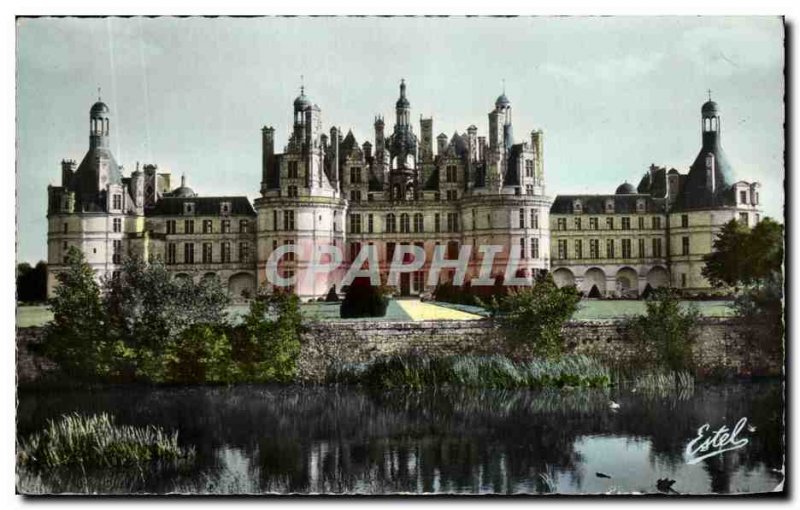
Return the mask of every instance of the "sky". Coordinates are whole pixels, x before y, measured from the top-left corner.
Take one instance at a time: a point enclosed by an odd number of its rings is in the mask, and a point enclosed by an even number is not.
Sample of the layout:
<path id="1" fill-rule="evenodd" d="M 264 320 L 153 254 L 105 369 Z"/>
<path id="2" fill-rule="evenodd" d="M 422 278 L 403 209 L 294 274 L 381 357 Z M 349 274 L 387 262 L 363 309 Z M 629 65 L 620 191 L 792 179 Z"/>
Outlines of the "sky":
<path id="1" fill-rule="evenodd" d="M 127 176 L 139 164 L 152 163 L 172 172 L 176 186 L 185 172 L 188 185 L 201 195 L 258 195 L 261 171 L 260 128 L 268 124 L 276 128 L 276 150 L 286 144 L 292 121 L 292 103 L 303 81 L 308 96 L 321 107 L 325 132 L 334 126 L 353 131 L 359 142 L 373 141 L 373 117 L 382 113 L 390 130 L 401 77 L 406 80 L 416 132 L 420 115 L 434 118 L 434 133 L 454 134 L 475 123 L 481 136 L 488 133 L 488 115 L 503 87 L 512 104 L 515 136 L 519 142 L 534 129 L 543 129 L 547 194 L 610 193 L 624 180 L 636 184 L 651 163 L 686 172 L 700 149 L 700 107 L 710 93 L 721 109 L 721 139 L 737 180 L 760 181 L 764 214 L 783 220 L 784 133 L 783 26 L 779 17 L 520 17 L 182 18 L 38 18 L 17 20 L 17 260 L 33 262 L 46 258 L 47 184 L 60 185 L 60 161 L 66 157 L 80 161 L 88 149 L 88 110 L 100 95 L 111 109 L 111 148 Z"/>

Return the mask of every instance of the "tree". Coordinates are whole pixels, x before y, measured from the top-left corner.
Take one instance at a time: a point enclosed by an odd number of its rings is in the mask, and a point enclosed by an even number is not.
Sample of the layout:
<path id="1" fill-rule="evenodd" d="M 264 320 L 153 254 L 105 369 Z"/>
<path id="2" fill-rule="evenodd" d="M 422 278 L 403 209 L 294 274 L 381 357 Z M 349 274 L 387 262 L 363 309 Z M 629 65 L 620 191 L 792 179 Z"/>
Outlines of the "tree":
<path id="1" fill-rule="evenodd" d="M 639 341 L 653 346 L 656 354 L 655 363 L 660 366 L 676 372 L 690 368 L 693 364 L 693 346 L 696 339 L 695 327 L 700 313 L 693 304 L 686 310 L 682 310 L 679 293 L 672 288 L 658 288 L 653 291 L 651 296 L 646 302 L 646 313 L 633 319 L 630 324 L 630 330 L 633 337 Z"/>
<path id="2" fill-rule="evenodd" d="M 43 261 L 39 261 L 34 268 L 27 263 L 21 263 L 17 265 L 16 278 L 17 296 L 17 300 L 26 303 L 46 301 L 47 288 L 47 264 Z"/>
<path id="3" fill-rule="evenodd" d="M 381 317 L 385 316 L 389 301 L 386 288 L 372 285 L 368 277 L 360 277 L 355 279 L 347 289 L 345 296 L 340 307 L 340 318 Z"/>
<path id="4" fill-rule="evenodd" d="M 114 354 L 114 344 L 108 336 L 107 319 L 98 284 L 92 269 L 86 262 L 82 253 L 74 247 L 70 247 L 66 256 L 66 269 L 57 275 L 59 284 L 56 288 L 54 297 L 50 300 L 49 305 L 54 315 L 53 320 L 46 326 L 42 348 L 43 353 L 58 364 L 61 370 L 71 376 L 84 379 L 94 379 L 108 374 Z"/>
<path id="5" fill-rule="evenodd" d="M 499 323 L 513 344 L 530 347 L 534 354 L 550 358 L 559 356 L 563 350 L 563 339 L 561 335 L 561 329 L 564 323 L 570 319 L 577 309 L 581 297 L 574 286 L 557 287 L 550 274 L 539 276 L 532 287 L 522 287 L 499 299 L 493 298 L 487 307 Z"/>
<path id="6" fill-rule="evenodd" d="M 740 221 L 732 220 L 724 225 L 714 241 L 712 252 L 704 257 L 705 265 L 701 272 L 712 285 L 736 287 L 761 284 L 771 277 L 774 272 L 782 272 L 784 246 L 783 226 L 769 218 L 764 218 L 751 230 Z"/>

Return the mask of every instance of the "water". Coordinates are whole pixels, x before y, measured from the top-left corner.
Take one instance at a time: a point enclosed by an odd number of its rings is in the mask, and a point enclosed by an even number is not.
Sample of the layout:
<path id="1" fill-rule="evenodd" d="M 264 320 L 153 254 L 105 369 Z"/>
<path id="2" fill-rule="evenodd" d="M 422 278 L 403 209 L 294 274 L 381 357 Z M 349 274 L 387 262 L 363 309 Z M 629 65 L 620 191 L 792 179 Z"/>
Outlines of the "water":
<path id="1" fill-rule="evenodd" d="M 552 492 L 565 494 L 655 492 L 658 478 L 675 479 L 673 489 L 684 494 L 770 492 L 783 480 L 782 403 L 780 382 L 697 386 L 690 393 L 655 395 L 615 388 L 608 390 L 496 391 L 438 390 L 377 394 L 350 387 L 259 386 L 168 388 L 131 387 L 42 393 L 19 392 L 18 433 L 25 435 L 41 427 L 46 420 L 74 410 L 83 413 L 110 412 L 120 423 L 157 425 L 180 432 L 180 442 L 197 447 L 198 456 L 192 467 L 155 467 L 143 470 L 110 470 L 81 472 L 74 469 L 42 472 L 18 471 L 18 491 L 26 493 L 46 492 L 149 493 L 189 492 L 196 493 L 455 493 L 534 494 Z M 744 416 L 757 430 L 741 432 L 749 441 L 746 447 L 688 465 L 683 450 L 702 424 L 731 427 Z M 621 404 L 616 412 L 609 408 L 609 399 Z M 599 471 L 612 478 L 597 477 Z"/>

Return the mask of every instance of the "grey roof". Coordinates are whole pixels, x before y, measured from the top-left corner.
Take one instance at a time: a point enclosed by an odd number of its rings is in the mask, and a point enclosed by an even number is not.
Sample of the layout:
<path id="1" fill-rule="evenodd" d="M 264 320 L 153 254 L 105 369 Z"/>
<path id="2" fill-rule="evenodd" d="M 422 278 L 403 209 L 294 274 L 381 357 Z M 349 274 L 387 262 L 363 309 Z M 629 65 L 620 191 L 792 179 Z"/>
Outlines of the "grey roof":
<path id="1" fill-rule="evenodd" d="M 710 100 L 708 101 L 702 105 L 701 110 L 702 113 L 717 113 L 719 112 L 719 108 L 716 102 Z"/>
<path id="2" fill-rule="evenodd" d="M 104 103 L 102 101 L 98 101 L 91 106 L 90 113 L 93 114 L 108 114 L 110 111 L 109 107 Z"/>
<path id="3" fill-rule="evenodd" d="M 237 216 L 242 215 L 255 217 L 256 213 L 251 203 L 247 197 L 243 196 L 216 196 L 212 197 L 194 197 L 190 198 L 182 197 L 166 197 L 159 200 L 154 207 L 145 212 L 147 216 L 179 216 L 183 215 L 184 208 L 183 203 L 190 202 L 195 204 L 195 211 L 194 216 L 215 216 L 220 215 L 220 207 L 222 202 L 231 202 L 231 207 L 230 216 Z"/>
<path id="4" fill-rule="evenodd" d="M 507 106 L 511 104 L 510 101 L 507 96 L 503 92 L 497 99 L 494 106 L 498 107 L 503 106 Z"/>
<path id="5" fill-rule="evenodd" d="M 636 193 L 636 189 L 628 182 L 625 182 L 616 188 L 615 194 L 619 195 L 634 194 Z"/>
<path id="6" fill-rule="evenodd" d="M 89 149 L 77 169 L 72 181 L 68 187 L 76 192 L 76 209 L 87 211 L 98 211 L 105 210 L 106 204 L 104 190 L 99 189 L 98 175 L 101 164 L 106 164 L 108 169 L 108 184 L 122 184 L 122 174 L 119 166 L 110 150 L 105 147 L 94 147 Z"/>
<path id="7" fill-rule="evenodd" d="M 551 214 L 573 214 L 573 202 L 579 199 L 581 202 L 581 209 L 583 214 L 606 214 L 605 209 L 606 200 L 612 200 L 614 203 L 614 214 L 633 214 L 638 212 L 636 208 L 638 200 L 644 200 L 645 204 L 645 212 L 649 213 L 664 212 L 665 208 L 665 199 L 661 198 L 655 198 L 649 195 L 641 194 L 619 195 L 558 195 L 555 199 L 550 210 Z"/>
<path id="8" fill-rule="evenodd" d="M 520 185 L 519 166 L 519 162 L 523 149 L 523 144 L 517 144 L 510 147 L 508 155 L 508 165 L 503 184 L 507 186 L 515 186 Z"/>
<path id="9" fill-rule="evenodd" d="M 732 168 L 721 146 L 718 131 L 702 133 L 703 146 L 691 166 L 684 184 L 681 188 L 681 195 L 678 203 L 680 208 L 686 210 L 728 205 L 735 205 L 735 197 L 732 196 L 731 185 L 734 181 Z M 706 166 L 706 160 L 709 154 L 713 154 L 715 162 L 714 169 L 713 184 L 708 178 Z"/>

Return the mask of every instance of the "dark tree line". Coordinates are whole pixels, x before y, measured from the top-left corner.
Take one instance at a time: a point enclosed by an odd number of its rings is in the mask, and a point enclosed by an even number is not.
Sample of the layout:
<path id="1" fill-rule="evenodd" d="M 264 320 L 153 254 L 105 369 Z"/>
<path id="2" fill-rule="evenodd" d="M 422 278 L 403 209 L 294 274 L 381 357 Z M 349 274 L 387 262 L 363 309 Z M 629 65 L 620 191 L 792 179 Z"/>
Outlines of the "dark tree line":
<path id="1" fill-rule="evenodd" d="M 16 276 L 17 301 L 28 303 L 33 302 L 42 302 L 46 300 L 47 272 L 47 265 L 45 261 L 40 261 L 33 267 L 27 262 L 17 264 Z"/>

